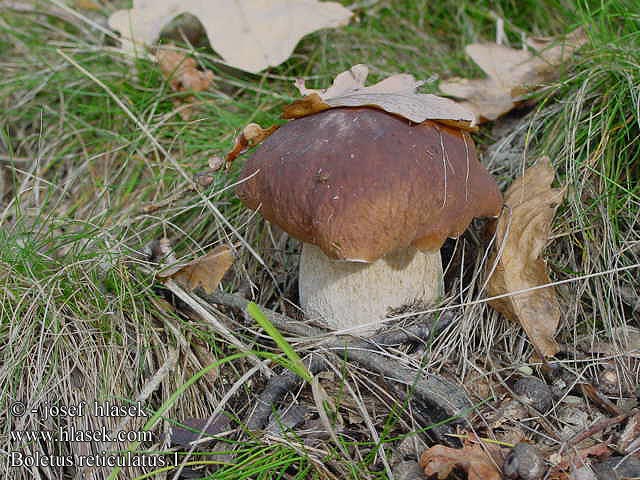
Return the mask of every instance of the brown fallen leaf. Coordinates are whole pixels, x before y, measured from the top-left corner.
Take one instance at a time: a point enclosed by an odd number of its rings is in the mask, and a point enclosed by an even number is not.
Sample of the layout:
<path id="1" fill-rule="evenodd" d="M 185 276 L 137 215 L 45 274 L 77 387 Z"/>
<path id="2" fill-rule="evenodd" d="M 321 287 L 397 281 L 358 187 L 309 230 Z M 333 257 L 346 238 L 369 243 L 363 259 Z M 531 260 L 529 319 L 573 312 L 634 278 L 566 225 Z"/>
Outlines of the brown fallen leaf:
<path id="1" fill-rule="evenodd" d="M 210 294 L 214 292 L 225 274 L 233 264 L 234 258 L 231 248 L 227 245 L 219 245 L 210 252 L 202 256 L 197 258 L 186 264 L 173 266 L 158 274 L 158 278 L 167 279 L 171 278 L 187 290 L 192 291 L 201 287 L 206 294 Z"/>
<path id="2" fill-rule="evenodd" d="M 564 62 L 579 48 L 586 43 L 587 39 L 586 33 L 583 28 L 578 28 L 565 36 L 560 43 L 557 37 L 529 37 L 526 42 L 528 46 L 534 49 L 542 60 L 547 63 L 545 70 L 552 70 L 555 66 Z"/>
<path id="3" fill-rule="evenodd" d="M 245 152 L 251 147 L 255 146 L 263 141 L 276 130 L 278 129 L 277 124 L 265 129 L 258 124 L 254 123 L 246 125 L 240 135 L 237 135 L 233 149 L 226 155 L 226 162 L 229 163 L 236 159 L 240 155 Z"/>
<path id="4" fill-rule="evenodd" d="M 473 123 L 474 119 L 473 113 L 450 99 L 430 94 L 417 93 L 417 88 L 423 84 L 411 75 L 405 74 L 394 75 L 370 86 L 364 86 L 369 71 L 366 65 L 359 64 L 337 75 L 331 87 L 324 90 L 307 89 L 303 80 L 296 80 L 296 86 L 304 97 L 285 107 L 282 116 L 288 119 L 297 118 L 335 107 L 347 107 L 370 106 L 404 117 L 416 123 L 432 120 L 470 130 L 475 130 Z"/>
<path id="5" fill-rule="evenodd" d="M 542 252 L 547 243 L 554 214 L 564 195 L 564 189 L 550 188 L 555 173 L 548 157 L 544 157 L 511 184 L 504 197 L 507 207 L 497 221 L 496 232 L 496 251 L 503 250 L 495 269 L 488 282 L 487 288 L 489 296 L 497 296 L 550 283 Z M 513 321 L 520 323 L 536 350 L 543 356 L 553 356 L 559 349 L 554 337 L 560 318 L 560 308 L 554 287 L 545 287 L 528 292 L 489 301 L 489 305 Z M 495 262 L 496 255 L 495 250 L 492 258 L 487 267 L 492 268 Z"/>
<path id="6" fill-rule="evenodd" d="M 566 472 L 572 469 L 570 468 L 584 465 L 589 457 L 594 457 L 600 459 L 608 458 L 612 453 L 611 448 L 605 443 L 599 443 L 589 447 L 577 450 L 573 449 L 569 449 L 560 457 L 560 461 L 553 466 L 550 471 L 550 478 L 560 477 L 562 471 Z"/>
<path id="7" fill-rule="evenodd" d="M 440 445 L 433 446 L 422 453 L 420 460 L 420 465 L 424 470 L 425 475 L 429 478 L 436 475 L 439 480 L 447 479 L 454 468 L 460 468 L 467 472 L 468 480 L 500 480 L 502 477 L 494 462 L 479 443 L 466 443 L 462 449 L 456 449 Z"/>
<path id="8" fill-rule="evenodd" d="M 183 13 L 189 13 L 198 18 L 206 30 L 211 47 L 232 67 L 255 73 L 271 66 L 276 66 L 289 58 L 299 40 L 306 35 L 320 29 L 347 25 L 353 13 L 337 2 L 320 2 L 316 0 L 214 0 L 207 1 L 195 0 L 134 0 L 132 9 L 117 11 L 109 17 L 109 26 L 122 34 L 122 49 L 130 53 L 136 50 L 135 42 L 150 45 L 157 40 L 164 26 Z"/>
<path id="9" fill-rule="evenodd" d="M 444 94 L 464 100 L 460 104 L 474 112 L 479 122 L 494 120 L 514 108 L 522 99 L 523 95 L 533 90 L 543 83 L 551 80 L 558 75 L 558 66 L 567 61 L 574 52 L 588 40 L 583 29 L 576 29 L 559 42 L 554 38 L 531 38 L 526 42 L 536 53 L 523 49 L 514 49 L 494 43 L 468 45 L 465 50 L 474 62 L 487 74 L 487 78 L 477 79 L 453 78 L 440 83 L 440 89 Z"/>
<path id="10" fill-rule="evenodd" d="M 213 73 L 208 70 L 199 70 L 197 62 L 192 58 L 185 55 L 185 54 L 172 49 L 173 45 L 158 48 L 156 52 L 156 58 L 163 76 L 168 80 L 172 90 L 176 92 L 198 92 L 207 90 L 213 80 Z M 185 104 L 191 104 L 196 100 L 193 95 L 179 99 L 174 99 L 174 105 L 178 107 Z M 192 113 L 191 105 L 187 105 L 178 112 L 184 120 L 188 120 Z"/>

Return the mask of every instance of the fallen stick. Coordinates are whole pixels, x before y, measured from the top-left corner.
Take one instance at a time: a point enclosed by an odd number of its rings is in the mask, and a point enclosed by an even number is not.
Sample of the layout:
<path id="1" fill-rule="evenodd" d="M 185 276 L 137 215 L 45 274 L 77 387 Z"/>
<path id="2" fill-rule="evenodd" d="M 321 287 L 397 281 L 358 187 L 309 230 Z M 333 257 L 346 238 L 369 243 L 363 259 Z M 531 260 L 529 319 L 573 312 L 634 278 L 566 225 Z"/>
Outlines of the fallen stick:
<path id="1" fill-rule="evenodd" d="M 439 443 L 451 444 L 451 428 L 471 409 L 472 404 L 460 386 L 439 376 L 408 367 L 385 354 L 384 347 L 408 343 L 427 342 L 452 323 L 455 315 L 452 311 L 446 311 L 436 320 L 431 314 L 428 321 L 405 327 L 400 326 L 366 339 L 360 339 L 349 336 L 338 336 L 326 330 L 306 324 L 261 306 L 262 311 L 275 327 L 282 331 L 311 340 L 315 340 L 326 350 L 342 358 L 357 362 L 366 368 L 393 382 L 392 388 L 404 403 L 409 403 L 425 425 L 430 425 L 451 419 L 451 422 L 430 429 Z M 247 428 L 253 431 L 262 430 L 268 421 L 276 403 L 280 401 L 286 393 L 295 389 L 302 383 L 302 379 L 292 372 L 271 376 L 263 392 L 259 395 L 254 409 L 246 421 Z M 209 304 L 226 306 L 245 312 L 249 301 L 239 295 L 219 292 L 197 296 Z M 326 360 L 317 354 L 307 361 L 309 370 L 314 374 L 327 370 Z M 197 299 L 188 299 L 194 294 L 184 291 L 172 283 L 167 286 L 191 307 L 197 306 Z M 237 338 L 224 327 L 232 343 L 237 344 Z M 396 383 L 408 387 L 407 391 L 400 390 Z"/>
<path id="2" fill-rule="evenodd" d="M 272 324 L 279 330 L 284 331 L 302 337 L 321 337 L 327 335 L 330 331 L 308 325 L 303 322 L 295 320 L 285 315 L 280 314 L 272 310 L 263 307 L 259 307 Z M 208 295 L 202 295 L 202 298 L 209 303 L 223 305 L 245 312 L 249 301 L 240 295 L 221 292 L 215 292 Z"/>
<path id="3" fill-rule="evenodd" d="M 382 333 L 368 339 L 331 336 L 330 333 L 262 307 L 262 311 L 277 328 L 283 331 L 305 337 L 326 337 L 322 347 L 342 358 L 357 362 L 366 368 L 381 375 L 386 379 L 409 387 L 411 392 L 405 397 L 427 422 L 435 423 L 454 417 L 462 416 L 472 405 L 464 392 L 460 387 L 437 375 L 424 373 L 406 366 L 398 361 L 383 355 L 385 346 L 428 341 L 450 324 L 453 319 L 453 313 L 445 314 L 433 324 L 422 323 Z M 303 381 L 295 373 L 287 371 L 281 374 L 273 376 L 257 399 L 256 406 L 246 421 L 247 429 L 254 431 L 263 429 L 267 423 L 276 403 L 282 399 L 287 392 L 297 389 Z M 246 308 L 248 301 L 237 295 L 217 292 L 204 298 L 209 302 L 242 310 Z M 316 354 L 307 360 L 307 366 L 313 375 L 329 368 L 325 360 Z M 444 440 L 444 434 L 450 432 L 448 427 L 439 430 L 435 427 L 434 434 Z"/>
<path id="4" fill-rule="evenodd" d="M 592 436 L 612 426 L 619 424 L 630 416 L 635 412 L 632 411 L 624 413 L 612 418 L 607 418 L 599 421 L 582 431 L 573 436 L 568 442 L 568 446 L 576 446 L 583 441 Z"/>

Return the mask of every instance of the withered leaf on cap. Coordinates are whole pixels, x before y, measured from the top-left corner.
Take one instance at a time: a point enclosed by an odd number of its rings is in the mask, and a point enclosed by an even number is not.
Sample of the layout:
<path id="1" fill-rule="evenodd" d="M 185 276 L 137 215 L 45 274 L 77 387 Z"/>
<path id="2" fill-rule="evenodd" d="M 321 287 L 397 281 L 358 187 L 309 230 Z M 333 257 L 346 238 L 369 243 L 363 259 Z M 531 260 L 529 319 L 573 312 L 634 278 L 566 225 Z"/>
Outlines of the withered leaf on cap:
<path id="1" fill-rule="evenodd" d="M 475 130 L 473 113 L 464 107 L 449 99 L 430 94 L 417 93 L 417 88 L 423 84 L 408 74 L 396 74 L 370 86 L 364 86 L 369 71 L 367 65 L 359 64 L 336 76 L 332 86 L 324 90 L 307 89 L 303 80 L 296 80 L 296 86 L 304 97 L 283 108 L 283 118 L 297 118 L 335 107 L 353 107 L 368 106 L 401 116 L 416 123 L 432 120 L 469 130 Z"/>

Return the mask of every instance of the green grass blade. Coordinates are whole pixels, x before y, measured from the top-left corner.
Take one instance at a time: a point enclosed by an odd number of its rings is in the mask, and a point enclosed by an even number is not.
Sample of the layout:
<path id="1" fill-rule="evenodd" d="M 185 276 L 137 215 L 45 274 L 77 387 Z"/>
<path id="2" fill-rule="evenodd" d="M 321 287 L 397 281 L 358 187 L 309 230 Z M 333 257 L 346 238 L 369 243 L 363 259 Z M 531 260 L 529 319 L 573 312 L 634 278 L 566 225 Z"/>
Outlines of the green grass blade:
<path id="1" fill-rule="evenodd" d="M 290 361 L 289 368 L 307 382 L 311 383 L 312 379 L 312 375 L 304 364 L 299 356 L 274 325 L 268 319 L 262 312 L 257 304 L 253 302 L 248 302 L 247 310 L 250 315 L 267 333 L 281 349 Z"/>

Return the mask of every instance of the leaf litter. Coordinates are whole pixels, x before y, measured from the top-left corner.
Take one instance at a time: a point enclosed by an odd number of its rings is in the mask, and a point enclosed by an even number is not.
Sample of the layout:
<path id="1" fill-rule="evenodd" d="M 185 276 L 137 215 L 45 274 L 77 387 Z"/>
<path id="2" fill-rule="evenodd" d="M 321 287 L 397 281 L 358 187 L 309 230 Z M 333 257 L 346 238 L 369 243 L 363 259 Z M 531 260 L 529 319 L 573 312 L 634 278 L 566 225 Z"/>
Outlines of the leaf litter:
<path id="1" fill-rule="evenodd" d="M 465 50 L 471 59 L 486 73 L 487 77 L 479 79 L 453 78 L 440 83 L 439 88 L 444 94 L 461 100 L 461 104 L 473 112 L 478 122 L 492 121 L 510 111 L 524 100 L 525 95 L 538 88 L 544 83 L 557 78 L 560 66 L 568 61 L 577 49 L 588 41 L 584 29 L 576 29 L 561 40 L 550 37 L 532 37 L 526 42 L 533 52 L 526 48 L 516 49 L 495 43 L 469 44 Z"/>
<path id="2" fill-rule="evenodd" d="M 199 69 L 196 60 L 176 50 L 173 45 L 159 47 L 156 52 L 155 57 L 159 65 L 161 72 L 174 92 L 199 92 L 206 91 L 212 83 L 214 76 L 210 70 L 203 70 Z M 193 104 L 196 99 L 192 94 L 183 98 L 173 99 L 174 106 L 178 107 L 183 106 L 178 111 L 183 120 L 188 120 L 191 116 L 193 112 Z"/>
<path id="3" fill-rule="evenodd" d="M 207 294 L 211 294 L 216 290 L 222 279 L 233 263 L 234 259 L 233 251 L 229 245 L 219 245 L 206 254 L 197 258 L 186 264 L 175 264 L 158 274 L 159 278 L 164 280 L 168 279 L 172 279 L 189 291 L 193 291 L 200 288 Z"/>
<path id="4" fill-rule="evenodd" d="M 198 18 L 206 31 L 211 48 L 217 52 L 228 65 L 254 74 L 270 67 L 279 65 L 289 58 L 300 39 L 306 35 L 323 28 L 334 28 L 348 24 L 352 15 L 351 11 L 336 2 L 321 2 L 314 0 L 218 0 L 204 2 L 200 0 L 134 0 L 132 9 L 115 11 L 109 18 L 109 26 L 121 33 L 122 50 L 131 53 L 142 45 L 150 46 L 157 41 L 163 28 L 179 15 L 188 13 Z"/>
<path id="5" fill-rule="evenodd" d="M 554 287 L 536 288 L 551 283 L 542 253 L 548 242 L 554 214 L 564 195 L 564 189 L 551 188 L 555 172 L 548 157 L 543 157 L 534 165 L 526 170 L 523 176 L 516 179 L 506 191 L 504 199 L 506 207 L 496 224 L 496 246 L 491 259 L 487 264 L 490 276 L 488 280 L 487 290 L 490 297 L 535 288 L 528 292 L 512 295 L 488 301 L 490 306 L 511 320 L 521 325 L 537 351 L 544 357 L 556 355 L 559 348 L 554 336 L 560 321 L 561 311 Z"/>
<path id="6" fill-rule="evenodd" d="M 445 480 L 456 467 L 466 471 L 468 480 L 500 480 L 502 477 L 496 464 L 502 465 L 505 453 L 501 448 L 495 445 L 484 444 L 479 441 L 475 443 L 466 438 L 462 449 L 451 448 L 443 445 L 436 445 L 425 450 L 420 457 L 420 465 L 424 470 L 425 475 L 429 478 L 436 476 L 439 480 Z"/>

